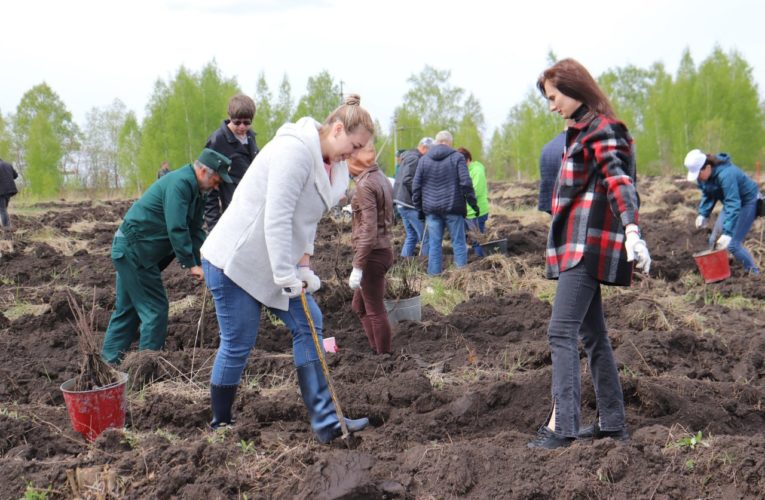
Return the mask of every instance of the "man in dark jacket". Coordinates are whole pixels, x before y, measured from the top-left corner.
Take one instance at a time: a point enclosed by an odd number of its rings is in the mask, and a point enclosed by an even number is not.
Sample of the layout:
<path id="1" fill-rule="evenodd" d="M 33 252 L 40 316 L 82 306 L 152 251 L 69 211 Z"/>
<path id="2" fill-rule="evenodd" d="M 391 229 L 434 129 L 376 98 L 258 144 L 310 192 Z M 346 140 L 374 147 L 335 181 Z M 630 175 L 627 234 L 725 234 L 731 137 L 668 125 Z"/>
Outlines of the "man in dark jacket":
<path id="1" fill-rule="evenodd" d="M 11 197 L 18 193 L 14 179 L 18 178 L 18 174 L 10 163 L 0 159 L 0 227 L 6 229 L 10 229 L 10 221 L 8 213 L 8 207 Z"/>
<path id="2" fill-rule="evenodd" d="M 552 201 L 554 185 L 561 165 L 562 156 L 565 145 L 566 132 L 564 130 L 544 146 L 541 151 L 540 160 L 540 185 L 538 199 L 538 210 L 552 214 Z"/>
<path id="3" fill-rule="evenodd" d="M 224 120 L 219 128 L 210 135 L 205 147 L 215 150 L 231 160 L 231 165 L 228 173 L 233 182 L 221 185 L 219 190 L 211 192 L 208 196 L 205 208 L 205 218 L 208 232 L 212 230 L 230 203 L 236 188 L 258 152 L 255 134 L 251 128 L 256 111 L 256 106 L 254 102 L 249 96 L 242 94 L 237 94 L 230 99 L 228 107 L 229 120 Z"/>
<path id="4" fill-rule="evenodd" d="M 465 230 L 466 202 L 475 212 L 476 217 L 481 216 L 464 155 L 452 149 L 453 137 L 448 131 L 441 131 L 436 135 L 435 144 L 419 161 L 412 185 L 412 202 L 417 210 L 424 213 L 426 218 L 426 229 L 429 233 L 428 274 L 436 275 L 442 272 L 442 244 L 444 228 L 447 227 L 451 236 L 455 266 L 460 267 L 467 265 L 467 250 Z"/>
<path id="5" fill-rule="evenodd" d="M 206 194 L 217 189 L 221 182 L 232 183 L 227 171 L 231 161 L 216 151 L 205 148 L 193 165 L 188 164 L 160 178 L 129 209 L 113 240 L 111 257 L 117 273 L 116 284 L 116 304 L 107 329 L 102 350 L 102 357 L 109 363 L 119 363 L 133 341 L 139 339 L 138 350 L 160 350 L 164 345 L 167 329 L 169 303 L 161 277 L 161 271 L 175 258 L 190 275 L 201 282 L 204 278 L 200 257 L 200 248 L 205 236 L 203 228 L 203 210 Z"/>
<path id="6" fill-rule="evenodd" d="M 394 202 L 403 222 L 406 235 L 400 256 L 407 257 L 415 255 L 415 249 L 418 243 L 422 241 L 421 254 L 428 256 L 428 242 L 427 235 L 423 235 L 424 229 L 424 223 L 419 219 L 417 210 L 412 201 L 412 184 L 419 160 L 429 149 L 434 141 L 429 137 L 424 137 L 415 149 L 409 150 L 401 154 L 400 165 L 394 184 Z"/>

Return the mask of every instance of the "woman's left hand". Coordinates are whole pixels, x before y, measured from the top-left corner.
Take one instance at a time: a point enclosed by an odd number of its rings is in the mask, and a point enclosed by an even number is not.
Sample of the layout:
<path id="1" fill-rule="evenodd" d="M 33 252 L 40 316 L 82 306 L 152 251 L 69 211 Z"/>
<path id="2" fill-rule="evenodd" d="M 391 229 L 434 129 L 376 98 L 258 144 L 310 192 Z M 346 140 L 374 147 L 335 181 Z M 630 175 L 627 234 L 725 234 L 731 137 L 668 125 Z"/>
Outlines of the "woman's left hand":
<path id="1" fill-rule="evenodd" d="M 642 270 L 645 274 L 649 274 L 651 259 L 646 243 L 640 236 L 639 230 L 636 225 L 630 224 L 626 229 L 626 236 L 625 247 L 628 262 L 636 261 L 636 267 Z"/>

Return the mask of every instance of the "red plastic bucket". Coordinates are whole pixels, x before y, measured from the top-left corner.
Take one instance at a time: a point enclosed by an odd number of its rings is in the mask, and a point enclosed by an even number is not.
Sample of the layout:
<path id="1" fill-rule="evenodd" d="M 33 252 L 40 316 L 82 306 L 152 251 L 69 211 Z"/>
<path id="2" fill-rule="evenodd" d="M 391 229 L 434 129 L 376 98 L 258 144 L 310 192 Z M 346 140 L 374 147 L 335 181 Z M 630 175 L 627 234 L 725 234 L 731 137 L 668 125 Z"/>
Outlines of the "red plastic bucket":
<path id="1" fill-rule="evenodd" d="M 707 284 L 721 281 L 730 277 L 731 273 L 729 263 L 728 252 L 725 248 L 720 250 L 710 250 L 694 254 L 693 256 L 702 276 Z"/>
<path id="2" fill-rule="evenodd" d="M 86 391 L 72 391 L 76 379 L 71 379 L 65 382 L 61 386 L 69 416 L 74 430 L 80 433 L 91 441 L 107 428 L 115 427 L 120 428 L 124 426 L 126 407 L 126 383 L 128 379 L 127 373 L 120 372 L 118 382 L 97 389 Z"/>

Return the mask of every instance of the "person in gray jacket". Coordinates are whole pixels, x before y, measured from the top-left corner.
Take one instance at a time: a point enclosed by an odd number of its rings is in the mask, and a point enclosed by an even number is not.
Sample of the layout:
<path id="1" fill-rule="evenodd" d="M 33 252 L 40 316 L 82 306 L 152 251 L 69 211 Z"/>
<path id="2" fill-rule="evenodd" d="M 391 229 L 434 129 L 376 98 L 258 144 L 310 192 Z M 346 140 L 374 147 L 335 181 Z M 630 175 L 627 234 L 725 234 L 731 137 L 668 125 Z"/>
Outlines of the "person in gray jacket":
<path id="1" fill-rule="evenodd" d="M 394 203 L 404 225 L 406 236 L 401 252 L 401 256 L 408 257 L 415 255 L 416 245 L 421 242 L 421 255 L 428 256 L 428 239 L 425 233 L 424 222 L 420 219 L 419 214 L 412 201 L 412 184 L 419 160 L 427 153 L 433 143 L 433 139 L 429 137 L 423 137 L 416 148 L 402 153 L 399 167 L 394 184 Z"/>
<path id="2" fill-rule="evenodd" d="M 348 168 L 345 161 L 366 145 L 374 131 L 374 124 L 368 112 L 359 106 L 359 96 L 352 95 L 321 124 L 308 117 L 283 125 L 272 140 L 261 151 L 243 177 L 231 203 L 202 246 L 202 263 L 206 282 L 214 300 L 220 329 L 220 346 L 216 354 L 211 376 L 212 428 L 232 424 L 232 407 L 238 386 L 250 352 L 256 341 L 262 308 L 266 308 L 283 321 L 292 334 L 294 363 L 303 400 L 310 416 L 312 429 L 320 442 L 327 443 L 341 434 L 341 427 L 312 337 L 309 319 L 313 320 L 321 346 L 322 315 L 312 295 L 322 284 L 310 267 L 318 221 L 344 196 L 348 183 Z M 346 421 L 351 432 L 360 430 L 368 425 L 368 418 Z M 311 319 L 305 313 L 302 302 L 303 286 Z"/>
<path id="3" fill-rule="evenodd" d="M 18 176 L 18 174 L 11 164 L 1 159 L 0 160 L 0 227 L 4 229 L 11 229 L 8 209 L 10 198 L 18 193 L 15 180 Z"/>

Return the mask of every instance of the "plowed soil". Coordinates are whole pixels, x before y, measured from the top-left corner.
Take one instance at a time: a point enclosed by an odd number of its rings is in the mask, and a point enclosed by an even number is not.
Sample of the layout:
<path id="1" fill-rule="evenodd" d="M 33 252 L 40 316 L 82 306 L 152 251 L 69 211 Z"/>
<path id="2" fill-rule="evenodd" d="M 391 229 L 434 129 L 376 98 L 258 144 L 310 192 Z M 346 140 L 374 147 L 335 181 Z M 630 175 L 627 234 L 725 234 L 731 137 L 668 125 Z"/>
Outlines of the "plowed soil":
<path id="1" fill-rule="evenodd" d="M 547 216 L 535 213 L 535 185 L 492 185 L 491 235 L 508 238 L 508 253 L 479 260 L 472 256 L 469 266 L 428 285 L 461 288 L 466 299 L 445 315 L 426 304 L 421 322 L 402 322 L 396 329 L 393 355 L 374 356 L 352 310 L 346 280 L 350 270 L 350 223 L 326 217 L 320 225 L 313 264 L 324 285 L 316 295 L 324 316 L 325 336 L 335 336 L 341 351 L 327 356 L 344 413 L 352 417 L 368 416 L 372 425 L 347 445 L 340 440 L 324 446 L 313 439 L 294 375 L 289 331 L 265 315 L 235 406 L 237 423 L 226 432 L 211 433 L 208 387 L 211 364 L 219 339 L 213 306 L 200 287 L 174 263 L 163 274 L 172 308 L 166 348 L 158 353 L 131 353 L 120 367 L 130 375 L 126 429 L 109 429 L 91 444 L 72 429 L 59 385 L 76 375 L 81 360 L 65 292 L 70 287 L 88 307 L 95 297 L 98 336 L 102 336 L 114 305 L 114 271 L 108 256 L 112 235 L 131 202 L 61 202 L 36 207 L 36 212 L 12 216 L 17 228 L 0 242 L 0 497 L 16 499 L 33 490 L 52 498 L 239 498 L 760 498 L 765 496 L 765 285 L 762 278 L 744 275 L 732 260 L 732 277 L 718 284 L 704 284 L 691 254 L 705 248 L 706 233 L 692 228 L 699 191 L 692 185 L 667 179 L 648 179 L 641 183 L 641 226 L 654 260 L 650 277 L 637 275 L 631 288 L 604 288 L 604 307 L 624 391 L 631 441 L 577 441 L 570 448 L 548 451 L 526 447 L 550 408 L 550 357 L 546 334 L 555 284 L 542 279 Z M 594 395 L 582 350 L 583 421 L 595 418 Z M 762 268 L 765 262 L 762 218 L 756 222 L 746 242 Z M 399 224 L 394 242 L 399 249 L 402 237 Z"/>

